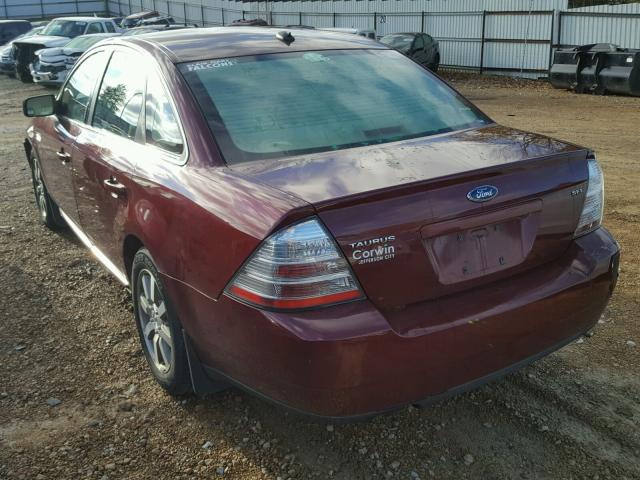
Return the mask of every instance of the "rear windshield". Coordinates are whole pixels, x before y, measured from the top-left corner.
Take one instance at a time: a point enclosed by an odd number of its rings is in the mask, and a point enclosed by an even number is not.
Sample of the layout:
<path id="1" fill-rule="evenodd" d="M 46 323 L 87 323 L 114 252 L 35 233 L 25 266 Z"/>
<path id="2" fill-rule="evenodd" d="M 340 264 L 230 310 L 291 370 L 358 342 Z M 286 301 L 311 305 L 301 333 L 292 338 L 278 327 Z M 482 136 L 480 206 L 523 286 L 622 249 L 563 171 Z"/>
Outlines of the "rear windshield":
<path id="1" fill-rule="evenodd" d="M 220 59 L 182 64 L 180 68 L 204 113 L 227 162 L 232 163 L 371 145 L 459 130 L 485 124 L 489 121 L 470 104 L 435 77 L 398 52 L 378 49 L 287 53 Z"/>
<path id="2" fill-rule="evenodd" d="M 380 42 L 404 53 L 408 52 L 413 44 L 414 36 L 410 35 L 389 35 L 380 39 Z"/>
<path id="3" fill-rule="evenodd" d="M 69 42 L 65 45 L 65 48 L 80 49 L 87 49 L 91 46 L 100 41 L 105 39 L 106 37 L 94 35 L 88 35 L 86 36 L 81 36 L 74 39 Z"/>

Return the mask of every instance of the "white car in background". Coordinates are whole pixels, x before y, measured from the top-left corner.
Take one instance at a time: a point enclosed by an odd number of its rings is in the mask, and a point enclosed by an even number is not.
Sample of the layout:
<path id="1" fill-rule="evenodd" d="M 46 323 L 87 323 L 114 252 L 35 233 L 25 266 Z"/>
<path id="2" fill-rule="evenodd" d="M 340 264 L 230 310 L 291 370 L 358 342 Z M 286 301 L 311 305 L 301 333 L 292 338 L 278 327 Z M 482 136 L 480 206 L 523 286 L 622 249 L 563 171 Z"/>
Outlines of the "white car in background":
<path id="1" fill-rule="evenodd" d="M 12 53 L 15 61 L 16 76 L 25 83 L 32 81 L 29 65 L 35 61 L 35 52 L 42 49 L 47 48 L 64 46 L 72 39 L 86 34 L 116 33 L 121 31 L 113 19 L 93 17 L 63 17 L 52 20 L 39 34 L 19 41 L 14 41 Z"/>
<path id="2" fill-rule="evenodd" d="M 103 39 L 121 35 L 120 33 L 101 33 L 97 34 L 82 35 L 70 40 L 67 44 L 62 47 L 56 47 L 39 50 L 35 52 L 36 60 L 30 66 L 30 72 L 34 82 L 40 84 L 48 86 L 60 86 L 64 81 L 78 58 L 89 48 Z"/>

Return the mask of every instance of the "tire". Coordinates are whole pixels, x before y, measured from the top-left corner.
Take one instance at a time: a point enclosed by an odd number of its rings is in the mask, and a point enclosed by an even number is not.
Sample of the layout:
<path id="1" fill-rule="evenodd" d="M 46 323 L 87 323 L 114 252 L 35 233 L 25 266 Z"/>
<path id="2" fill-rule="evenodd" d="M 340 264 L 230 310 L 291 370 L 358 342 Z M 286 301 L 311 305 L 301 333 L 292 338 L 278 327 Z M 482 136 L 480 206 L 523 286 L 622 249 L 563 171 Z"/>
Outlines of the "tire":
<path id="1" fill-rule="evenodd" d="M 434 62 L 430 67 L 430 70 L 435 73 L 437 73 L 439 68 L 440 60 L 440 59 L 439 55 L 437 55 Z"/>
<path id="2" fill-rule="evenodd" d="M 36 203 L 40 216 L 41 223 L 52 230 L 62 230 L 66 225 L 64 220 L 60 214 L 60 210 L 55 202 L 50 196 L 43 179 L 39 160 L 32 154 L 31 161 L 32 180 Z"/>
<path id="3" fill-rule="evenodd" d="M 33 83 L 33 79 L 30 72 L 28 67 L 25 68 L 24 66 L 16 64 L 16 68 L 15 73 L 16 73 L 16 77 L 24 83 Z"/>
<path id="4" fill-rule="evenodd" d="M 192 392 L 192 388 L 187 356 L 182 333 L 182 328 L 173 306 L 165 290 L 152 257 L 147 249 L 141 248 L 134 257 L 132 268 L 131 283 L 135 318 L 142 349 L 148 364 L 157 382 L 170 394 L 174 396 L 183 395 Z"/>

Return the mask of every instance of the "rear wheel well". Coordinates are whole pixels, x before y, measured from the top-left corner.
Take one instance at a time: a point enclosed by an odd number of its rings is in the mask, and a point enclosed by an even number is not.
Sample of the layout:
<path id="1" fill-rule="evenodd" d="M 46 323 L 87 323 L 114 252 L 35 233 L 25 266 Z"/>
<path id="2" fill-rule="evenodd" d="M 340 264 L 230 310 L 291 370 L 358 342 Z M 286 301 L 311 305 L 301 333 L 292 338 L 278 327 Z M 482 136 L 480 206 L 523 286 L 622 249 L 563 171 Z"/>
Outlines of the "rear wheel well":
<path id="1" fill-rule="evenodd" d="M 123 247 L 123 257 L 126 275 L 130 280 L 132 270 L 133 260 L 138 250 L 144 246 L 140 239 L 139 239 L 134 235 L 128 235 L 125 239 Z"/>

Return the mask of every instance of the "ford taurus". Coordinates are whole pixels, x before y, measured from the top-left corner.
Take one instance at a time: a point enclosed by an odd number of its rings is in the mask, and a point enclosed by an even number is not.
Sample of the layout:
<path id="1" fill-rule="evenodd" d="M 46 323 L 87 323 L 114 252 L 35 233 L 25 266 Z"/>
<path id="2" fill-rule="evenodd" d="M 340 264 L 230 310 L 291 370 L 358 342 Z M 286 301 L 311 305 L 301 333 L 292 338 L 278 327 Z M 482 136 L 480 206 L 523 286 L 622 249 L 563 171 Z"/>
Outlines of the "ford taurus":
<path id="1" fill-rule="evenodd" d="M 234 384 L 298 411 L 325 417 L 351 418 L 387 411 L 408 404 L 422 404 L 473 388 L 541 358 L 593 328 L 617 283 L 619 246 L 602 225 L 603 176 L 593 151 L 573 144 L 497 125 L 447 84 L 399 52 L 363 37 L 329 32 L 248 27 L 182 30 L 108 39 L 82 55 L 57 95 L 26 99 L 23 112 L 34 120 L 24 141 L 41 220 L 49 228 L 70 227 L 105 267 L 131 289 L 136 321 L 143 350 L 154 377 L 170 394 L 207 393 Z"/>

